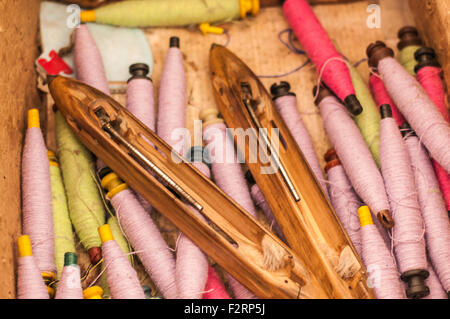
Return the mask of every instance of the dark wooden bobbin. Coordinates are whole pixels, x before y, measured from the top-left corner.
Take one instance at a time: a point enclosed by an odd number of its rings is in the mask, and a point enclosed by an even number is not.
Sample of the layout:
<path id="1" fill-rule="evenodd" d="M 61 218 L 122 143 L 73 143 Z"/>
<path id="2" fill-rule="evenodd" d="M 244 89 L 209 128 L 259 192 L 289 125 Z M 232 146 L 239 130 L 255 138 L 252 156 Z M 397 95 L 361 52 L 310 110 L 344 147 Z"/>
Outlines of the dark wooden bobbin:
<path id="1" fill-rule="evenodd" d="M 146 79 L 152 81 L 150 77 L 147 76 L 150 70 L 148 65 L 144 63 L 135 63 L 129 66 L 129 72 L 132 76 L 128 79 L 128 83 L 129 82 L 134 79 Z"/>
<path id="2" fill-rule="evenodd" d="M 289 83 L 285 81 L 281 81 L 278 85 L 278 83 L 273 83 L 270 89 L 271 93 L 273 97 L 272 99 L 275 100 L 281 97 L 286 96 L 296 96 L 295 93 L 291 92 L 290 91 L 291 87 Z"/>
<path id="3" fill-rule="evenodd" d="M 334 167 L 341 165 L 341 163 L 334 148 L 331 148 L 325 153 L 324 157 L 327 163 L 325 167 L 325 171 L 327 174 L 329 170 Z"/>
<path id="4" fill-rule="evenodd" d="M 387 57 L 394 57 L 394 51 L 390 48 L 388 48 L 384 42 L 380 41 L 376 41 L 375 43 L 371 43 L 367 48 L 366 53 L 369 60 L 368 61 L 370 67 L 377 69 L 379 61 Z"/>
<path id="5" fill-rule="evenodd" d="M 440 68 L 441 68 L 441 66 L 438 61 L 437 58 L 436 54 L 433 48 L 426 47 L 422 47 L 415 52 L 414 56 L 415 58 L 418 63 L 415 67 L 415 71 L 416 73 L 421 69 L 424 67 L 429 66 Z"/>
<path id="6" fill-rule="evenodd" d="M 169 47 L 173 47 L 180 48 L 180 41 L 179 37 L 173 36 L 172 38 L 171 36 L 169 43 Z"/>
<path id="7" fill-rule="evenodd" d="M 429 295 L 430 291 L 429 287 L 425 284 L 425 280 L 429 277 L 429 271 L 422 269 L 412 270 L 402 273 L 401 280 L 407 283 L 408 287 L 406 289 L 406 294 L 408 298 L 413 299 L 420 299 L 425 297 Z"/>
<path id="8" fill-rule="evenodd" d="M 400 51 L 406 47 L 414 45 L 420 46 L 423 45 L 423 42 L 419 36 L 418 30 L 415 27 L 411 26 L 405 26 L 398 31 L 398 37 L 399 41 L 397 45 L 397 47 Z"/>
<path id="9" fill-rule="evenodd" d="M 320 87 L 318 96 L 315 102 L 317 106 L 319 104 L 321 100 L 328 96 L 335 96 L 347 109 L 352 115 L 356 116 L 362 113 L 362 107 L 359 101 L 356 97 L 355 95 L 349 95 L 343 102 L 328 88 L 323 84 L 322 83 L 319 87 L 315 86 L 313 90 L 313 94 L 315 97 L 318 89 Z"/>

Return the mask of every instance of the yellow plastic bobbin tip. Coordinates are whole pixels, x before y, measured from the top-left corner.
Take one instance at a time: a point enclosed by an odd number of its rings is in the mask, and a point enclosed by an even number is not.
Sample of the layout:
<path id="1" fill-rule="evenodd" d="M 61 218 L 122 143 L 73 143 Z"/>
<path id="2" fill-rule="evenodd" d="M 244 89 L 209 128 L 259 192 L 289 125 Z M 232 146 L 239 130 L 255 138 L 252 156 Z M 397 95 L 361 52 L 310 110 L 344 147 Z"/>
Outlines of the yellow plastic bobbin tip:
<path id="1" fill-rule="evenodd" d="M 202 33 L 205 35 L 208 33 L 219 34 L 223 34 L 224 30 L 223 28 L 214 26 L 211 26 L 210 23 L 201 23 L 199 27 Z"/>
<path id="2" fill-rule="evenodd" d="M 102 243 L 106 243 L 105 242 L 110 240 L 114 240 L 114 238 L 110 228 L 108 224 L 104 224 L 98 228 L 98 230 Z"/>
<path id="3" fill-rule="evenodd" d="M 46 286 L 48 293 L 51 299 L 52 298 L 53 298 L 55 294 L 55 289 L 51 287 L 47 286 Z"/>
<path id="4" fill-rule="evenodd" d="M 101 180 L 101 185 L 104 189 L 108 190 L 107 197 L 111 199 L 112 198 L 118 193 L 128 188 L 128 185 L 122 181 L 118 175 L 113 172 L 108 174 Z"/>
<path id="5" fill-rule="evenodd" d="M 80 20 L 82 23 L 89 22 L 95 22 L 96 20 L 96 14 L 95 10 L 85 10 L 87 11 L 82 11 L 80 14 Z"/>
<path id="6" fill-rule="evenodd" d="M 370 210 L 368 206 L 363 206 L 358 209 L 358 213 L 361 227 L 374 224 L 373 223 L 373 222 Z"/>
<path id="7" fill-rule="evenodd" d="M 91 286 L 93 287 L 86 288 L 83 292 L 84 299 L 102 299 L 103 292 L 104 292 L 102 288 L 99 286 Z"/>
<path id="8" fill-rule="evenodd" d="M 250 13 L 254 16 L 255 16 L 259 13 L 260 5 L 260 1 L 258 0 L 239 0 L 240 6 L 240 17 L 243 19 L 245 19 L 248 13 Z"/>
<path id="9" fill-rule="evenodd" d="M 19 256 L 22 257 L 28 256 L 32 256 L 32 248 L 30 239 L 28 235 L 23 235 L 18 238 L 18 244 Z"/>
<path id="10" fill-rule="evenodd" d="M 39 114 L 39 110 L 35 108 L 31 108 L 33 109 L 28 110 L 28 128 L 33 128 L 35 127 L 40 128 L 40 121 Z"/>

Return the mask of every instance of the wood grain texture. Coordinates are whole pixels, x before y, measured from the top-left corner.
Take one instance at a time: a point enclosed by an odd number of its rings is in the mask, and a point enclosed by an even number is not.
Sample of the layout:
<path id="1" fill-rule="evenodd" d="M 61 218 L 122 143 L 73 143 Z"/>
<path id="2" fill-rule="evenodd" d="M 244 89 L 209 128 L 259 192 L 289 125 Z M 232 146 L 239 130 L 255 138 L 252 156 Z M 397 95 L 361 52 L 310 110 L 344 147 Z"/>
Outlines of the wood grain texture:
<path id="1" fill-rule="evenodd" d="M 450 1 L 442 0 L 409 0 L 409 3 L 420 34 L 426 45 L 431 47 L 436 51 L 439 61 L 442 66 L 447 87 L 450 87 Z"/>
<path id="2" fill-rule="evenodd" d="M 20 184 L 21 157 L 26 117 L 26 110 L 32 107 L 40 107 L 40 102 L 36 88 L 36 78 L 34 70 L 34 60 L 37 56 L 36 38 L 38 29 L 38 23 L 39 1 L 15 0 L 15 1 L 0 1 L 0 33 L 1 37 L 0 50 L 0 108 L 0 156 L 1 160 L 0 171 L 0 202 L 2 208 L 0 214 L 0 298 L 15 298 L 15 290 L 16 240 L 21 233 L 21 203 Z M 40 112 L 44 119 L 45 112 Z"/>

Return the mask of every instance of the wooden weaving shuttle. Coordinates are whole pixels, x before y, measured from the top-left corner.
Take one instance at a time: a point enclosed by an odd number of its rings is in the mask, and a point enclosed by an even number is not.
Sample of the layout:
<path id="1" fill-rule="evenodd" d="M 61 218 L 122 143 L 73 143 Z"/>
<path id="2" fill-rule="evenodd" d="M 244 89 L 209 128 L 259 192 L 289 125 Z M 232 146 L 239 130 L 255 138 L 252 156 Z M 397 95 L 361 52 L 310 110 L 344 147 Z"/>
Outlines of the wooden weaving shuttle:
<path id="1" fill-rule="evenodd" d="M 193 166 L 180 157 L 175 154 L 169 146 L 137 119 L 126 109 L 110 97 L 84 83 L 58 75 L 50 80 L 49 88 L 58 108 L 82 143 L 115 172 L 133 189 L 139 193 L 150 202 L 152 206 L 164 215 L 208 255 L 257 296 L 263 298 L 327 298 L 320 286 L 312 283 L 302 263 L 289 247 L 272 234 Z M 203 214 L 207 221 L 199 217 L 199 213 Z"/>
<path id="2" fill-rule="evenodd" d="M 360 258 L 293 137 L 278 112 L 268 92 L 247 65 L 229 50 L 219 45 L 213 45 L 210 52 L 210 64 L 213 88 L 219 109 L 228 127 L 232 129 L 241 129 L 247 133 L 248 140 L 234 134 L 235 143 L 239 152 L 244 155 L 248 167 L 272 211 L 290 247 L 303 261 L 311 281 L 321 286 L 328 298 L 374 298 L 373 291 L 367 285 L 367 273 Z M 261 157 L 261 149 L 268 150 L 269 155 Z M 275 168 L 272 173 L 267 173 L 267 167 Z M 274 130 L 273 136 L 271 129 L 278 129 L 279 135 Z M 251 148 L 255 143 L 260 146 Z"/>

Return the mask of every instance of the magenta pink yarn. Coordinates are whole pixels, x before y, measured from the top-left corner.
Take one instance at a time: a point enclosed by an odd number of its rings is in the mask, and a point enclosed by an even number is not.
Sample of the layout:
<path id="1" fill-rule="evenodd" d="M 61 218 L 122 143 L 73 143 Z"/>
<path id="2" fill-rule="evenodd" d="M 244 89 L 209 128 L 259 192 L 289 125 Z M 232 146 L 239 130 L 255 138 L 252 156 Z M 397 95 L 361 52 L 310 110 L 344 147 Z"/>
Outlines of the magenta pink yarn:
<path id="1" fill-rule="evenodd" d="M 405 291 L 400 280 L 400 275 L 397 269 L 394 258 L 391 254 L 388 248 L 384 243 L 375 225 L 372 224 L 362 227 L 360 233 L 361 237 L 362 251 L 361 255 L 364 263 L 369 274 L 369 282 L 374 289 L 375 295 L 377 299 L 406 299 Z"/>
<path id="2" fill-rule="evenodd" d="M 426 151 L 415 135 L 406 136 L 405 142 L 408 148 L 409 154 L 414 172 L 419 201 L 423 219 L 425 226 L 425 238 L 429 257 L 433 266 L 437 273 L 443 287 L 450 292 L 450 223 L 444 200 L 440 191 L 438 182 L 434 173 L 433 167 Z"/>
<path id="3" fill-rule="evenodd" d="M 267 202 L 258 185 L 256 184 L 255 184 L 251 186 L 251 196 L 256 206 L 260 208 L 266 216 L 270 224 L 271 229 L 273 229 L 278 237 L 283 241 L 286 242 L 286 240 L 282 231 L 280 227 L 276 221 L 274 216 Z"/>
<path id="4" fill-rule="evenodd" d="M 396 122 L 398 126 L 400 126 L 405 123 L 405 119 L 396 106 L 389 95 L 386 89 L 382 80 L 379 76 L 375 75 L 372 73 L 369 78 L 369 82 L 372 94 L 377 104 L 378 108 L 382 105 L 387 104 L 391 106 L 392 115 Z"/>
<path id="5" fill-rule="evenodd" d="M 358 128 L 342 104 L 333 96 L 327 96 L 319 104 L 320 111 L 327 134 L 336 151 L 344 169 L 355 191 L 359 196 L 370 208 L 374 215 L 383 210 L 390 210 L 389 204 L 383 180 L 376 164 Z"/>
<path id="6" fill-rule="evenodd" d="M 329 169 L 327 173 L 329 183 L 328 187 L 331 203 L 338 217 L 350 238 L 358 253 L 361 255 L 362 249 L 360 230 L 360 223 L 358 215 L 358 208 L 362 206 L 360 200 L 354 191 L 349 180 L 345 173 L 344 168 L 340 164 Z"/>
<path id="7" fill-rule="evenodd" d="M 80 269 L 78 265 L 69 265 L 63 267 L 62 273 L 60 278 L 58 284 L 56 292 L 55 299 L 83 299 L 83 293 L 81 285 L 81 280 Z"/>
<path id="8" fill-rule="evenodd" d="M 146 299 L 144 292 L 141 286 L 136 272 L 123 252 L 115 240 L 108 240 L 102 244 L 102 252 L 105 264 L 107 280 L 108 285 L 110 289 L 111 297 L 114 299 Z"/>
<path id="9" fill-rule="evenodd" d="M 387 90 L 403 115 L 419 137 L 434 159 L 448 172 L 450 172 L 450 125 L 444 118 L 417 80 L 412 76 L 392 57 L 386 57 L 381 60 L 378 65 L 378 70 L 382 77 Z"/>
<path id="10" fill-rule="evenodd" d="M 86 24 L 82 24 L 75 30 L 74 59 L 77 79 L 99 90 L 108 95 L 110 94 L 109 87 L 101 55 L 91 34 Z"/>
<path id="11" fill-rule="evenodd" d="M 159 101 L 158 110 L 157 132 L 160 137 L 181 154 L 185 154 L 183 137 L 176 133 L 175 130 L 185 127 L 186 90 L 186 80 L 182 54 L 179 48 L 171 47 L 167 54 L 160 81 Z"/>
<path id="12" fill-rule="evenodd" d="M 306 0 L 286 0 L 283 5 L 283 12 L 286 18 L 293 30 L 297 38 L 313 63 L 316 67 L 318 73 L 321 71 L 327 61 L 329 61 L 323 71 L 322 80 L 343 102 L 346 97 L 355 93 L 349 70 L 345 62 L 338 60 L 329 60 L 335 58 L 344 59 L 334 46 L 327 33 L 314 13 L 311 7 Z"/>
<path id="13" fill-rule="evenodd" d="M 300 149 L 312 170 L 316 178 L 321 186 L 325 196 L 329 199 L 328 193 L 324 176 L 317 157 L 311 137 L 303 122 L 300 114 L 297 108 L 297 100 L 296 96 L 291 95 L 287 95 L 276 98 L 274 102 L 279 112 L 290 131 Z"/>
<path id="14" fill-rule="evenodd" d="M 34 256 L 26 256 L 18 258 L 17 281 L 17 299 L 49 299 L 49 294 L 46 287 L 40 272 L 35 261 Z"/>
<path id="15" fill-rule="evenodd" d="M 127 109 L 151 130 L 155 132 L 155 106 L 153 89 L 153 85 L 150 80 L 141 78 L 131 79 L 128 83 L 126 93 L 126 103 Z"/>
<path id="16" fill-rule="evenodd" d="M 407 148 L 404 142 L 394 119 L 389 117 L 381 120 L 380 125 L 380 157 L 381 169 L 390 201 L 392 212 L 392 217 L 395 223 L 392 232 L 393 244 L 399 268 L 402 273 L 412 270 L 427 269 L 426 253 L 424 235 L 424 227 L 419 204 L 412 167 Z"/>
<path id="17" fill-rule="evenodd" d="M 442 69 L 437 67 L 427 66 L 420 69 L 417 73 L 417 79 L 441 113 L 445 120 L 450 123 L 450 115 L 448 109 L 446 108 L 445 95 L 445 88 L 441 77 Z M 445 199 L 447 210 L 450 211 L 450 175 L 437 162 L 433 161 L 434 168 L 439 181 L 440 187 Z"/>
<path id="18" fill-rule="evenodd" d="M 114 196 L 110 201 L 115 209 L 119 223 L 129 242 L 136 252 L 147 272 L 166 299 L 176 299 L 178 295 L 175 277 L 175 261 L 173 255 L 154 222 L 146 211 L 141 205 L 131 190 L 125 189 Z"/>
<path id="19" fill-rule="evenodd" d="M 205 288 L 205 292 L 203 295 L 202 299 L 231 299 L 226 290 L 224 285 L 215 270 L 210 265 L 208 268 L 208 279 Z"/>
<path id="20" fill-rule="evenodd" d="M 46 145 L 40 128 L 36 127 L 26 129 L 22 158 L 22 207 L 23 233 L 29 235 L 36 264 L 41 272 L 52 272 L 56 274 L 56 267 L 54 261 L 54 234 L 52 200 L 50 180 L 50 175 Z"/>

